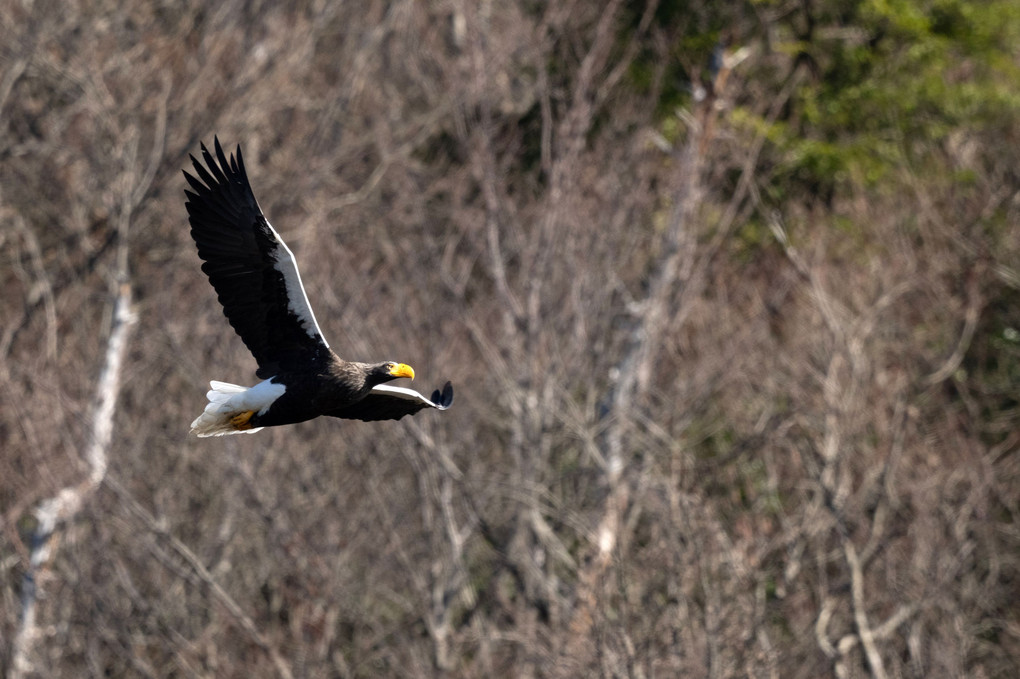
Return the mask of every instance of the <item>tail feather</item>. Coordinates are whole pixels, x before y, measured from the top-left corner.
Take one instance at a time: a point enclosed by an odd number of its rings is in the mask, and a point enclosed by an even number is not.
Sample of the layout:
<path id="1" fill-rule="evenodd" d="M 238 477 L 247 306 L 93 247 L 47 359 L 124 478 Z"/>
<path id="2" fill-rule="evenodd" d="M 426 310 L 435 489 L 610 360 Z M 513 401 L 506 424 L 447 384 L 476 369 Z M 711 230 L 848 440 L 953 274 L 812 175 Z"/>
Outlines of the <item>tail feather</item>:
<path id="1" fill-rule="evenodd" d="M 240 413 L 251 410 L 263 411 L 282 393 L 283 385 L 276 385 L 267 381 L 250 388 L 218 381 L 210 381 L 210 390 L 206 395 L 209 402 L 202 413 L 191 424 L 191 432 L 200 437 L 219 436 L 243 433 L 256 433 L 261 427 L 239 430 L 231 423 L 231 419 Z"/>
<path id="2" fill-rule="evenodd" d="M 242 386 L 224 382 L 214 380 L 210 381 L 211 390 L 207 395 L 210 399 L 212 394 L 222 395 L 226 395 L 246 392 L 248 388 Z"/>

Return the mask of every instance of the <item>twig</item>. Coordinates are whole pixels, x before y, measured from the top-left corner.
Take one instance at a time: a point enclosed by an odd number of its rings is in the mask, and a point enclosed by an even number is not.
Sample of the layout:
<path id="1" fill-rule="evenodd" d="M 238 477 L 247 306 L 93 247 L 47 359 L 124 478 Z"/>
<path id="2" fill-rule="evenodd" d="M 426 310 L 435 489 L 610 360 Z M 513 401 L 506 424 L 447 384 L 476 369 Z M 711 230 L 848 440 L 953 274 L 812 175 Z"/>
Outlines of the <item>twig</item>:
<path id="1" fill-rule="evenodd" d="M 983 298 L 979 290 L 979 276 L 972 272 L 968 287 L 968 302 L 964 318 L 964 326 L 957 344 L 952 353 L 940 368 L 928 376 L 925 381 L 930 385 L 936 385 L 952 376 L 960 366 L 972 340 L 978 324 L 983 303 Z"/>
<path id="2" fill-rule="evenodd" d="M 279 675 L 285 679 L 291 679 L 293 675 L 288 664 L 276 648 L 261 634 L 253 621 L 230 595 L 215 579 L 202 562 L 187 545 L 173 535 L 149 512 L 113 477 L 105 477 L 105 485 L 117 494 L 126 508 L 143 522 L 148 529 L 167 543 L 187 564 L 193 573 L 208 587 L 215 599 L 221 603 L 237 624 L 250 637 L 252 641 L 270 657 Z"/>
<path id="3" fill-rule="evenodd" d="M 851 572 L 851 586 L 854 617 L 860 640 L 874 677 L 878 679 L 883 679 L 887 677 L 882 659 L 875 643 L 875 636 L 867 619 L 865 608 L 863 584 L 863 574 L 860 562 L 854 546 L 850 540 L 846 540 L 844 544 L 844 553 Z"/>

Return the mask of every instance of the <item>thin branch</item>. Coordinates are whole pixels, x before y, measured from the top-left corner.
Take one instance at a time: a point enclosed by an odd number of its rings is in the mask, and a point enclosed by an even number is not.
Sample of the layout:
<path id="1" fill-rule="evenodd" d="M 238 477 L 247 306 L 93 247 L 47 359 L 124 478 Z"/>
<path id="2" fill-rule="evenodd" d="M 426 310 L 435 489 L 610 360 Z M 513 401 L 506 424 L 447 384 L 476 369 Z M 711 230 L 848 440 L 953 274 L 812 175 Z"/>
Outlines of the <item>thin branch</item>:
<path id="1" fill-rule="evenodd" d="M 928 376 L 925 381 L 930 385 L 936 385 L 952 376 L 960 366 L 974 336 L 978 323 L 983 302 L 983 298 L 979 291 L 978 276 L 972 273 L 968 287 L 968 302 L 964 318 L 964 326 L 957 344 L 952 353 L 940 368 Z"/>
<path id="2" fill-rule="evenodd" d="M 55 359 L 58 351 L 57 320 L 55 297 L 53 288 L 48 274 L 43 263 L 42 249 L 34 230 L 27 225 L 20 215 L 16 215 L 13 220 L 16 231 L 22 235 L 31 263 L 34 283 L 29 292 L 29 297 L 41 297 L 45 311 L 46 325 L 46 355 L 49 360 Z"/>
<path id="3" fill-rule="evenodd" d="M 20 58 L 12 61 L 0 82 L 0 113 L 2 113 L 5 104 L 15 84 L 25 71 L 28 64 L 28 59 L 24 58 Z"/>
<path id="4" fill-rule="evenodd" d="M 844 544 L 844 553 L 851 572 L 851 584 L 854 618 L 860 640 L 873 675 L 877 679 L 885 679 L 887 676 L 881 656 L 875 643 L 875 635 L 868 621 L 865 608 L 862 567 L 855 548 L 851 540 L 846 540 Z"/>
<path id="5" fill-rule="evenodd" d="M 253 642 L 269 656 L 279 675 L 285 679 L 291 679 L 293 675 L 289 666 L 278 650 L 261 634 L 253 621 L 223 587 L 216 580 L 198 557 L 191 549 L 170 532 L 149 512 L 113 477 L 105 477 L 105 486 L 114 491 L 128 510 L 143 522 L 147 529 L 164 541 L 184 560 L 197 578 L 208 587 L 216 600 L 223 605 L 235 622 L 249 637 Z"/>

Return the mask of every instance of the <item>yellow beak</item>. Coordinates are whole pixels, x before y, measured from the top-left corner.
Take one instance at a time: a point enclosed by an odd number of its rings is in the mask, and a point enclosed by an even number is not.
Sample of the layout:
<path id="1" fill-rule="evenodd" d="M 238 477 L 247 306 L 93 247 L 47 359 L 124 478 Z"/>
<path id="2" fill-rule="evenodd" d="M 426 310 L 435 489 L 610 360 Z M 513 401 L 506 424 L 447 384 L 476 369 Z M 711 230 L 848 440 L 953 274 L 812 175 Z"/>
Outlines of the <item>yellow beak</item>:
<path id="1" fill-rule="evenodd" d="M 400 363 L 389 372 L 389 375 L 395 377 L 405 377 L 413 380 L 415 376 L 414 370 L 409 365 Z"/>

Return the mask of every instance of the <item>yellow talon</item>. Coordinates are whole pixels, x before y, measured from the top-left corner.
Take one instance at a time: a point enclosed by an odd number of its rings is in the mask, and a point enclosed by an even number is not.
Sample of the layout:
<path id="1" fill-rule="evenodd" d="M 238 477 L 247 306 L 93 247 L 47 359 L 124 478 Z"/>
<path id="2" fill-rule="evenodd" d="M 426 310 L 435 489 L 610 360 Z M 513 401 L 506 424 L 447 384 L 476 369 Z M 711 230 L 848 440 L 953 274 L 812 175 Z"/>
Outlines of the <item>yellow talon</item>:
<path id="1" fill-rule="evenodd" d="M 255 411 L 248 410 L 240 413 L 231 418 L 230 421 L 231 425 L 237 430 L 247 430 L 253 428 L 249 421 L 255 413 Z"/>

